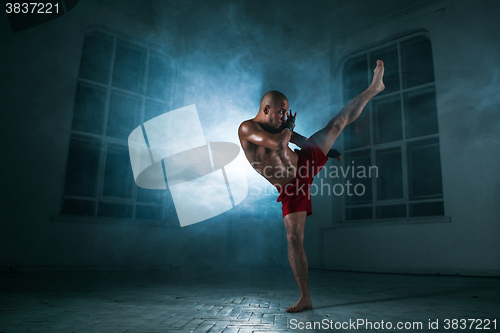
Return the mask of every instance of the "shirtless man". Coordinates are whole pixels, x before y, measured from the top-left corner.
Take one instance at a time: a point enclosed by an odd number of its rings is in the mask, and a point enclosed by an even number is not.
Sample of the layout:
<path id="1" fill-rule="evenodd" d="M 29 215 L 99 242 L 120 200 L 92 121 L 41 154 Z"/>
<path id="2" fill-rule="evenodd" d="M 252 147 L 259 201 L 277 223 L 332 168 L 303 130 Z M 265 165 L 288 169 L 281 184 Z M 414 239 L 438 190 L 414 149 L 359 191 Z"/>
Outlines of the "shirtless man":
<path id="1" fill-rule="evenodd" d="M 263 96 L 258 113 L 255 118 L 243 122 L 240 126 L 238 132 L 241 144 L 247 158 L 254 168 L 272 184 L 277 187 L 280 194 L 277 201 L 282 203 L 283 217 L 287 233 L 289 261 L 301 294 L 300 298 L 296 304 L 288 308 L 286 312 L 298 312 L 312 307 L 308 284 L 308 265 L 303 246 L 304 232 L 306 217 L 312 214 L 311 207 L 310 186 L 314 177 L 326 162 L 329 156 L 336 157 L 340 162 L 340 155 L 331 155 L 330 150 L 334 142 L 344 128 L 358 117 L 367 103 L 376 95 L 386 88 L 383 83 L 384 63 L 378 59 L 372 83 L 365 91 L 346 104 L 334 118 L 330 120 L 324 128 L 315 133 L 308 139 L 294 132 L 296 112 L 293 116 L 287 99 L 282 93 L 275 91 L 270 91 Z M 293 151 L 288 146 L 289 141 L 295 144 L 302 149 Z"/>

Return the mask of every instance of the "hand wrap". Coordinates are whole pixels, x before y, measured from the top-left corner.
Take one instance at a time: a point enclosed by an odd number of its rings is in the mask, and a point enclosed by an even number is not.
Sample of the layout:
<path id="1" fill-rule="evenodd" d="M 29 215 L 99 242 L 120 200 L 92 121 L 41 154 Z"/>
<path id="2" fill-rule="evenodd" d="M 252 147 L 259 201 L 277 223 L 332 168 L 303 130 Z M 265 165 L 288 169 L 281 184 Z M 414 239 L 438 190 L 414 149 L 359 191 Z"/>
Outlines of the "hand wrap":
<path id="1" fill-rule="evenodd" d="M 340 152 L 339 152 L 335 149 L 330 149 L 326 156 L 330 158 L 336 158 L 341 155 Z"/>
<path id="2" fill-rule="evenodd" d="M 284 125 L 284 129 L 289 129 L 287 130 L 293 131 L 293 130 L 295 126 L 295 116 L 293 116 L 289 115 Z"/>

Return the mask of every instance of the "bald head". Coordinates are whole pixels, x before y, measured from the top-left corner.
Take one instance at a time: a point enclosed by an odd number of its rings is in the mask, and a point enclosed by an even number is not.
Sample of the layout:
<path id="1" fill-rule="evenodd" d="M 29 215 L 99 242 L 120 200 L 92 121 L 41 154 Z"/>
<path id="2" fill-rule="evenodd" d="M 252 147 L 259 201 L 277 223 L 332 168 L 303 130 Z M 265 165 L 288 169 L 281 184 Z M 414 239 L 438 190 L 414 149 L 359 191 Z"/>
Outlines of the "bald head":
<path id="1" fill-rule="evenodd" d="M 260 110 L 262 110 L 268 104 L 271 108 L 275 108 L 277 103 L 283 100 L 287 100 L 287 99 L 285 95 L 278 91 L 268 91 L 262 98 L 260 102 Z"/>
<path id="2" fill-rule="evenodd" d="M 260 123 L 268 131 L 278 131 L 281 125 L 286 121 L 289 104 L 288 100 L 285 95 L 280 92 L 276 91 L 269 91 L 261 99 L 259 111 L 254 119 L 256 121 Z"/>

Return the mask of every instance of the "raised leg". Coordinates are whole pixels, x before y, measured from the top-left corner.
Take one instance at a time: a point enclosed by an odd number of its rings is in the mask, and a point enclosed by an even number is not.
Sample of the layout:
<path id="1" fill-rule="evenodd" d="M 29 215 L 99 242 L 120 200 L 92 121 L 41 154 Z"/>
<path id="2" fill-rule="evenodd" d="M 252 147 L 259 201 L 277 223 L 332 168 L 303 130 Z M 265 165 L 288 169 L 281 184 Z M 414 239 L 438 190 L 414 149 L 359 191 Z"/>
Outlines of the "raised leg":
<path id="1" fill-rule="evenodd" d="M 308 265 L 306 255 L 303 246 L 305 223 L 307 215 L 307 211 L 288 214 L 284 217 L 284 221 L 287 232 L 288 248 L 288 255 L 291 267 L 295 278 L 300 290 L 301 295 L 299 301 L 294 305 L 290 307 L 285 311 L 289 312 L 299 312 L 303 310 L 312 308 L 312 302 L 310 296 L 308 284 Z"/>
<path id="2" fill-rule="evenodd" d="M 310 137 L 319 147 L 325 155 L 326 155 L 339 135 L 346 126 L 354 121 L 361 113 L 366 104 L 377 94 L 385 89 L 383 82 L 384 66 L 383 62 L 381 60 L 377 60 L 377 65 L 374 71 L 374 76 L 371 85 L 362 93 L 346 104 L 333 119 L 330 120 L 326 127 L 317 132 Z"/>

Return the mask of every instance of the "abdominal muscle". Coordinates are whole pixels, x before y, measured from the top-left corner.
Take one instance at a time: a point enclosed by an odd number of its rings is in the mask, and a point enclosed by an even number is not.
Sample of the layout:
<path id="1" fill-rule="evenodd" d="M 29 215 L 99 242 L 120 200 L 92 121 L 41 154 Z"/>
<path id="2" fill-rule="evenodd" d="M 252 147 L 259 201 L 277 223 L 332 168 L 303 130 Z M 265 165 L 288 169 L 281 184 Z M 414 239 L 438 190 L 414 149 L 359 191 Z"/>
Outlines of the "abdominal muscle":
<path id="1" fill-rule="evenodd" d="M 287 146 L 285 149 L 278 151 L 273 151 L 259 145 L 252 157 L 247 155 L 253 167 L 258 172 L 272 184 L 278 187 L 278 186 L 282 187 L 295 178 L 297 171 L 297 167 L 298 155 Z"/>

